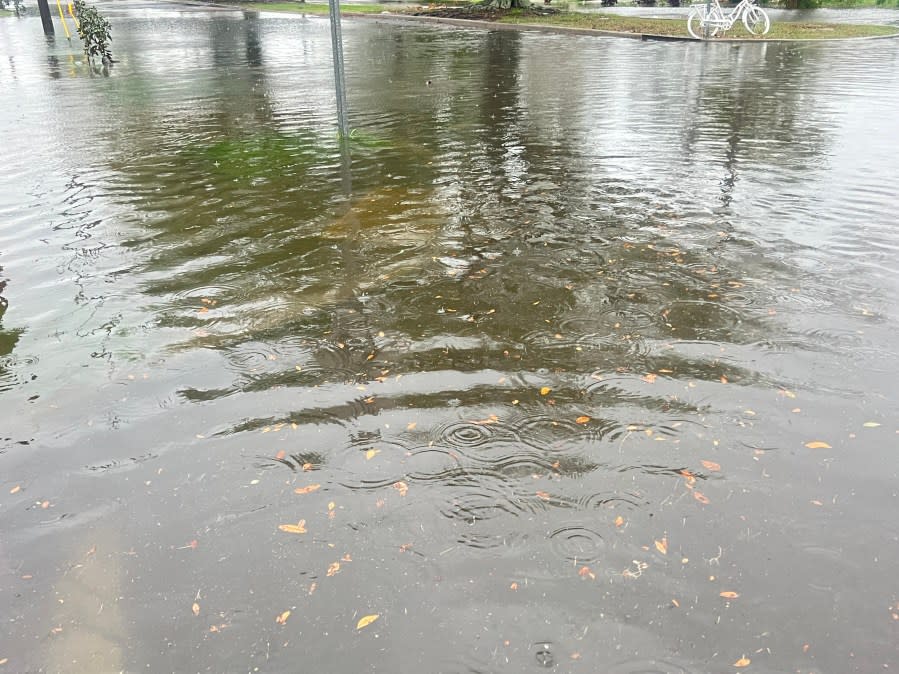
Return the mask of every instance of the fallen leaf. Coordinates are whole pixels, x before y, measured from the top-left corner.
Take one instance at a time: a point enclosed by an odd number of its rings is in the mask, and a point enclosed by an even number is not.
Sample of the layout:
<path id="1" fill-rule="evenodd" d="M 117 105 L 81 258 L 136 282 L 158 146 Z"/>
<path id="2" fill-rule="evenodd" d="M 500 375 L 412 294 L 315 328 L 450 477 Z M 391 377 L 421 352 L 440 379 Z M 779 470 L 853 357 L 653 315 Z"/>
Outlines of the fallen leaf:
<path id="1" fill-rule="evenodd" d="M 517 582 L 513 582 L 510 586 L 510 590 L 515 591 L 519 590 L 518 589 L 518 584 Z"/>
<path id="2" fill-rule="evenodd" d="M 335 575 L 339 572 L 340 568 L 340 562 L 335 562 L 330 564 L 327 570 L 326 576 L 331 577 Z"/>
<path id="3" fill-rule="evenodd" d="M 276 617 L 276 623 L 281 624 L 279 625 L 284 625 L 291 614 L 291 610 L 287 610 Z"/>
<path id="4" fill-rule="evenodd" d="M 668 547 L 667 537 L 664 537 L 660 540 L 656 540 L 654 541 L 656 549 L 663 555 L 667 555 L 667 551 Z"/>
<path id="5" fill-rule="evenodd" d="M 398 481 L 391 486 L 399 492 L 401 496 L 406 496 L 408 489 L 408 485 L 402 481 Z"/>
<path id="6" fill-rule="evenodd" d="M 676 599 L 672 599 L 671 602 L 675 607 L 679 608 L 679 603 Z"/>
<path id="7" fill-rule="evenodd" d="M 726 376 L 725 375 L 721 375 L 720 380 L 722 384 L 727 384 L 728 382 L 728 380 Z"/>
<path id="8" fill-rule="evenodd" d="M 537 491 L 536 494 L 538 498 L 545 501 L 549 501 L 551 497 L 550 494 L 544 491 Z"/>
<path id="9" fill-rule="evenodd" d="M 356 629 L 359 630 L 369 625 L 375 621 L 379 618 L 379 614 L 374 614 L 365 616 L 360 619 L 357 624 Z"/>
<path id="10" fill-rule="evenodd" d="M 406 429 L 410 431 L 415 429 L 417 422 L 411 422 L 407 425 Z"/>
<path id="11" fill-rule="evenodd" d="M 313 484 L 303 487 L 295 488 L 294 493 L 302 495 L 311 493 L 321 488 L 321 484 Z"/>
<path id="12" fill-rule="evenodd" d="M 317 587 L 317 583 L 316 582 L 312 582 L 309 588 L 308 593 L 310 595 L 312 595 L 315 591 Z"/>
<path id="13" fill-rule="evenodd" d="M 581 658 L 581 654 L 579 652 L 575 652 L 570 655 L 570 659 L 575 660 L 577 660 Z"/>
<path id="14" fill-rule="evenodd" d="M 828 443 L 821 441 L 812 441 L 805 444 L 806 447 L 810 449 L 829 449 L 832 447 Z"/>
<path id="15" fill-rule="evenodd" d="M 540 390 L 540 395 L 545 396 L 549 394 L 552 390 L 550 387 L 543 386 Z"/>
<path id="16" fill-rule="evenodd" d="M 739 593 L 732 591 L 723 591 L 719 593 L 721 597 L 729 599 L 734 599 L 740 597 Z"/>
<path id="17" fill-rule="evenodd" d="M 50 502 L 46 500 L 40 503 L 40 507 L 43 509 L 45 509 L 49 508 L 50 504 Z"/>
<path id="18" fill-rule="evenodd" d="M 696 500 L 703 504 L 709 504 L 710 500 L 704 495 L 698 491 L 694 491 L 693 495 Z"/>
<path id="19" fill-rule="evenodd" d="M 625 521 L 623 517 L 619 515 L 619 516 L 616 517 L 615 522 L 614 521 L 616 527 L 622 527 Z"/>
<path id="20" fill-rule="evenodd" d="M 867 428 L 875 428 L 880 426 L 882 424 L 880 424 L 876 422 L 866 422 L 862 425 Z"/>
<path id="21" fill-rule="evenodd" d="M 721 466 L 715 462 L 706 460 L 702 460 L 701 463 L 706 469 L 713 472 L 717 472 L 721 470 Z"/>
<path id="22" fill-rule="evenodd" d="M 752 661 L 744 656 L 737 660 L 733 665 L 734 667 L 741 668 L 748 666 Z"/>
<path id="23" fill-rule="evenodd" d="M 305 472 L 311 471 L 315 468 L 314 467 L 312 463 L 304 463 L 301 469 Z"/>
<path id="24" fill-rule="evenodd" d="M 305 519 L 301 519 L 297 524 L 283 524 L 279 525 L 278 529 L 287 533 L 302 534 L 306 533 L 305 523 Z"/>
<path id="25" fill-rule="evenodd" d="M 334 510 L 336 506 L 335 502 L 331 501 L 333 502 L 329 502 L 327 506 L 329 512 Z"/>
<path id="26" fill-rule="evenodd" d="M 21 490 L 21 486 L 20 485 L 16 485 L 11 489 L 9 493 L 11 494 L 15 494 L 17 493 Z"/>
<path id="27" fill-rule="evenodd" d="M 594 580 L 596 577 L 589 567 L 583 565 L 578 571 L 578 575 L 581 577 L 588 577 Z"/>
<path id="28" fill-rule="evenodd" d="M 642 380 L 646 382 L 651 384 L 655 382 L 657 378 L 657 374 L 649 373 L 642 377 Z"/>
<path id="29" fill-rule="evenodd" d="M 365 452 L 366 460 L 370 460 L 375 456 L 380 453 L 381 450 L 375 449 L 370 449 Z"/>
<path id="30" fill-rule="evenodd" d="M 0 659 L 0 666 L 4 665 L 8 662 L 8 658 L 4 658 Z"/>
<path id="31" fill-rule="evenodd" d="M 286 455 L 286 451 L 284 450 L 280 450 L 276 453 L 275 458 L 279 460 L 280 460 L 284 459 Z"/>
<path id="32" fill-rule="evenodd" d="M 192 611 L 195 616 L 198 616 L 200 612 L 200 607 L 198 603 L 194 602 L 192 606 Z"/>
<path id="33" fill-rule="evenodd" d="M 584 415 L 585 416 L 580 416 L 575 420 L 577 424 L 586 424 L 592 419 L 588 416 Z"/>

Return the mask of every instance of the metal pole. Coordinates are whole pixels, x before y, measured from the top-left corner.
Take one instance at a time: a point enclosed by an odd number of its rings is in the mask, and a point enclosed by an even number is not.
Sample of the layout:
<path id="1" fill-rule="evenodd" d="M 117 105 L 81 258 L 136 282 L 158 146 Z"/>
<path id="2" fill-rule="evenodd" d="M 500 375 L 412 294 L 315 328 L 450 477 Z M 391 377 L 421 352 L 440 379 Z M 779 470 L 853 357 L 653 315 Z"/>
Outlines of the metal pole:
<path id="1" fill-rule="evenodd" d="M 49 6 L 48 0 L 37 0 L 37 2 L 45 35 L 54 35 L 55 33 Z"/>
<path id="2" fill-rule="evenodd" d="M 341 26 L 340 21 L 340 15 L 339 0 L 329 0 L 329 8 L 331 31 L 334 73 L 336 92 L 339 133 L 342 138 L 349 138 L 349 131 L 347 116 L 346 89 L 345 84 Z"/>

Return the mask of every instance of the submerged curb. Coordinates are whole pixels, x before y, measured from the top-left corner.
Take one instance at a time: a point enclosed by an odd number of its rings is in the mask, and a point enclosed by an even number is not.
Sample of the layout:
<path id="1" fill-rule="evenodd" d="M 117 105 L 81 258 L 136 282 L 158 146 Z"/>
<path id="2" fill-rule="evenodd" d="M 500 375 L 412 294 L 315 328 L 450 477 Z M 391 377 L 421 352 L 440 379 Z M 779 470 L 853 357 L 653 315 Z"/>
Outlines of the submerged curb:
<path id="1" fill-rule="evenodd" d="M 491 30 L 512 30 L 564 34 L 616 37 L 646 41 L 659 41 L 705 43 L 805 43 L 859 41 L 899 38 L 899 32 L 889 35 L 849 37 L 787 39 L 783 38 L 718 38 L 707 40 L 698 39 L 688 36 L 675 36 L 646 33 L 637 33 L 541 24 L 524 24 L 504 23 L 474 19 L 464 19 L 388 13 L 376 14 L 341 11 L 341 15 L 346 17 L 372 19 L 383 22 L 413 22 L 430 23 Z M 259 11 L 266 11 L 263 4 Z M 275 10 L 267 10 L 280 13 Z"/>

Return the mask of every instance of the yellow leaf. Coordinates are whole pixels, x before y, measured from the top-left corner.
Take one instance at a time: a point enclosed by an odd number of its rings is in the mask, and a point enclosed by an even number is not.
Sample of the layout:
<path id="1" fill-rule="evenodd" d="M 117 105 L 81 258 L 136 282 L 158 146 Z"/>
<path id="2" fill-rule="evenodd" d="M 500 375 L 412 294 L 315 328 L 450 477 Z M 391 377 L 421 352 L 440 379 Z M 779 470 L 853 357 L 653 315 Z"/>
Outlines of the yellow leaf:
<path id="1" fill-rule="evenodd" d="M 362 617 L 358 622 L 356 629 L 358 630 L 363 628 L 369 625 L 375 621 L 379 618 L 379 614 L 373 614 Z"/>
<path id="2" fill-rule="evenodd" d="M 750 658 L 742 657 L 733 664 L 734 667 L 741 668 L 748 666 L 751 662 Z"/>
<path id="3" fill-rule="evenodd" d="M 333 501 L 328 503 L 328 511 L 333 511 L 336 506 L 335 501 L 334 503 Z"/>
<path id="4" fill-rule="evenodd" d="M 192 606 L 192 611 L 195 616 L 198 616 L 200 612 L 200 608 L 199 604 L 195 602 Z"/>
<path id="5" fill-rule="evenodd" d="M 663 555 L 667 555 L 667 547 L 668 549 L 667 537 L 664 537 L 660 540 L 654 541 L 656 549 Z"/>
<path id="6" fill-rule="evenodd" d="M 294 491 L 297 494 L 308 494 L 316 491 L 321 488 L 321 484 L 312 484 L 305 487 L 296 488 Z"/>
<path id="7" fill-rule="evenodd" d="M 657 380 L 657 375 L 653 373 L 649 373 L 642 377 L 642 380 L 648 383 L 653 383 Z"/>
<path id="8" fill-rule="evenodd" d="M 622 527 L 625 521 L 623 517 L 619 515 L 619 516 L 616 517 L 615 522 L 614 521 L 616 527 Z"/>
<path id="9" fill-rule="evenodd" d="M 866 422 L 862 425 L 867 428 L 875 428 L 880 426 L 882 424 L 880 424 L 876 422 Z"/>
<path id="10" fill-rule="evenodd" d="M 549 387 L 545 386 L 540 389 L 540 395 L 544 396 L 548 395 L 551 391 L 552 389 Z"/>
<path id="11" fill-rule="evenodd" d="M 718 463 L 711 461 L 706 460 L 702 460 L 701 463 L 707 470 L 714 472 L 720 471 L 721 467 Z"/>
<path id="12" fill-rule="evenodd" d="M 591 420 L 589 416 L 583 415 L 585 416 L 580 416 L 575 420 L 577 424 L 582 424 L 580 425 L 586 424 Z"/>
<path id="13" fill-rule="evenodd" d="M 305 523 L 305 519 L 299 521 L 296 525 L 292 524 L 283 524 L 278 526 L 279 530 L 287 533 L 302 534 L 306 533 Z"/>
<path id="14" fill-rule="evenodd" d="M 335 562 L 330 564 L 327 570 L 326 576 L 331 577 L 335 575 L 339 572 L 340 568 L 340 562 Z"/>
<path id="15" fill-rule="evenodd" d="M 731 599 L 737 598 L 740 596 L 739 593 L 731 591 L 724 591 L 720 593 L 720 596 L 724 598 Z"/>
<path id="16" fill-rule="evenodd" d="M 805 444 L 806 447 L 810 449 L 828 449 L 832 447 L 825 442 L 821 441 L 812 441 Z"/>
<path id="17" fill-rule="evenodd" d="M 291 614 L 291 610 L 287 610 L 276 617 L 276 623 L 284 625 Z"/>
<path id="18" fill-rule="evenodd" d="M 366 460 L 370 460 L 375 456 L 380 453 L 381 450 L 375 449 L 370 449 L 365 452 Z"/>

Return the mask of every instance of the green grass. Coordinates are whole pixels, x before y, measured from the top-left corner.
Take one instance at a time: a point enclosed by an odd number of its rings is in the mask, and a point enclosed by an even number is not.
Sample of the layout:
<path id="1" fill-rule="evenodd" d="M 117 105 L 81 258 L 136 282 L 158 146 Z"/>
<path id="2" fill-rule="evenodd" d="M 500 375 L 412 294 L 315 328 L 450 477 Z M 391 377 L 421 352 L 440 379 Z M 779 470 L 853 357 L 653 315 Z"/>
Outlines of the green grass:
<path id="1" fill-rule="evenodd" d="M 601 30 L 615 32 L 659 35 L 677 37 L 688 37 L 685 19 L 656 19 L 621 16 L 603 13 L 585 13 L 565 11 L 549 16 L 534 16 L 520 10 L 509 10 L 496 21 L 507 24 L 519 24 Z M 881 36 L 899 33 L 898 27 L 874 25 L 772 22 L 770 32 L 764 37 L 751 35 L 739 24 L 725 34 L 727 38 L 779 39 L 806 40 Z M 243 8 L 323 15 L 328 15 L 328 4 L 322 3 L 273 2 L 241 3 Z M 354 5 L 343 5 L 342 13 L 379 14 L 386 12 L 401 14 L 405 11 L 401 6 L 381 4 Z"/>

